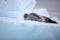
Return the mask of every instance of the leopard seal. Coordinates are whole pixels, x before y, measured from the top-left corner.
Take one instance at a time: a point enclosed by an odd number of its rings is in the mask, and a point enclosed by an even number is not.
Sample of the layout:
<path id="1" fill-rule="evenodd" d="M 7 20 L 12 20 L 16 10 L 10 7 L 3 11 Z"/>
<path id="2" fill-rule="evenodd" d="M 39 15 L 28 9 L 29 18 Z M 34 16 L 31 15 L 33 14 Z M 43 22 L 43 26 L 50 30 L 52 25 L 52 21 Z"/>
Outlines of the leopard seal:
<path id="1" fill-rule="evenodd" d="M 35 13 L 31 13 L 29 14 L 25 13 L 24 16 L 24 20 L 28 20 L 41 22 L 49 23 L 53 23 L 57 24 L 57 22 L 53 20 L 48 17 L 42 16 Z"/>

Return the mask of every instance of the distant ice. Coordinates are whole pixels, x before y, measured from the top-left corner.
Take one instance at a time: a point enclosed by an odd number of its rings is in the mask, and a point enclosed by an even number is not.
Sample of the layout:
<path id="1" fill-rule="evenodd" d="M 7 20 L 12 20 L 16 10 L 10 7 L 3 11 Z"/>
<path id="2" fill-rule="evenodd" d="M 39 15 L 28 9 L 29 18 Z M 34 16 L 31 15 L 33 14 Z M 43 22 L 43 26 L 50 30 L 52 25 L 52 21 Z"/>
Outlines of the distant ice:
<path id="1" fill-rule="evenodd" d="M 46 8 L 37 8 L 39 9 L 35 9 L 34 12 L 35 13 L 39 14 L 37 15 L 45 16 L 50 18 L 50 16 Z"/>
<path id="2" fill-rule="evenodd" d="M 4 17 L 15 17 L 13 18 L 18 17 L 19 17 L 23 15 L 25 14 L 23 13 L 28 13 L 32 12 L 35 6 L 36 2 L 35 0 L 5 0 L 7 1 L 3 0 L 0 0 L 0 18 L 1 16 Z"/>

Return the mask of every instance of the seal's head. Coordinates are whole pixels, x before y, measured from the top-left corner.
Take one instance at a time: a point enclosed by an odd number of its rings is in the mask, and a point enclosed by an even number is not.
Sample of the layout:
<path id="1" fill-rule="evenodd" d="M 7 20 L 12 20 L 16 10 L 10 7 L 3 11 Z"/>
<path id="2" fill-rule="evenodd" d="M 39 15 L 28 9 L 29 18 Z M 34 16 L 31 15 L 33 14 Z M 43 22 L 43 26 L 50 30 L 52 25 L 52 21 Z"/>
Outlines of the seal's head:
<path id="1" fill-rule="evenodd" d="M 28 15 L 26 12 L 24 15 L 24 19 L 25 19 L 29 16 Z"/>

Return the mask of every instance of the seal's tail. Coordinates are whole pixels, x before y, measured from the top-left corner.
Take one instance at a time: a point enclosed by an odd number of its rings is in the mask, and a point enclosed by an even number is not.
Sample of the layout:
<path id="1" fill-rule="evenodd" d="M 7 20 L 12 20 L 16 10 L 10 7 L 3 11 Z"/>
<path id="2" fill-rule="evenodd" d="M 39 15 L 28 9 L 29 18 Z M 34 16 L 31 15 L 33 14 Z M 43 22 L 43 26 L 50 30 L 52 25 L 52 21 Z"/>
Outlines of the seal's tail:
<path id="1" fill-rule="evenodd" d="M 58 24 L 57 22 L 52 20 L 49 18 L 47 19 L 49 19 L 49 23 L 53 23 Z"/>
<path id="2" fill-rule="evenodd" d="M 49 22 L 57 24 L 57 22 L 52 20 Z"/>

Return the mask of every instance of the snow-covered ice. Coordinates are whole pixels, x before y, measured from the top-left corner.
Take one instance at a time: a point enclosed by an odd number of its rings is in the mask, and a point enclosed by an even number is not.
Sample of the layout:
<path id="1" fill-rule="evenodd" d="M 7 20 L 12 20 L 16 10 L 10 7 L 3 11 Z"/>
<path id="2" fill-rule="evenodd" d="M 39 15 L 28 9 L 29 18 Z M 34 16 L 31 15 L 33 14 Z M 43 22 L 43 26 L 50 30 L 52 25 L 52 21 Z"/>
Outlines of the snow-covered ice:
<path id="1" fill-rule="evenodd" d="M 0 40 L 59 40 L 60 38 L 60 25 L 59 24 L 45 23 L 32 21 L 26 21 L 22 19 L 22 21 L 20 17 L 20 19 L 18 18 L 5 18 L 1 17 L 3 18 L 0 17 Z"/>

